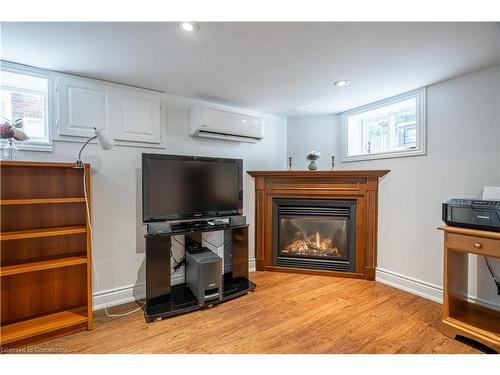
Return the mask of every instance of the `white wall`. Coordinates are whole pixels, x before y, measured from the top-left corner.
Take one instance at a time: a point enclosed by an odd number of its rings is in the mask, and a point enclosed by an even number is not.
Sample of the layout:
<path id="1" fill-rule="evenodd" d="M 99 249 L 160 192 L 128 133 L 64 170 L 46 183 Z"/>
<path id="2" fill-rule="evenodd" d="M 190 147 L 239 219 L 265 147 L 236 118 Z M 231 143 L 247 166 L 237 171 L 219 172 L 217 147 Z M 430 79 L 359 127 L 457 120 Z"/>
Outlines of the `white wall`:
<path id="1" fill-rule="evenodd" d="M 480 197 L 484 185 L 500 185 L 500 161 L 498 157 L 500 142 L 498 135 L 500 128 L 500 67 L 495 67 L 430 86 L 427 90 L 427 156 L 422 156 L 344 163 L 337 163 L 338 169 L 391 169 L 390 173 L 381 180 L 379 204 L 378 279 L 406 288 L 436 300 L 441 298 L 443 259 L 442 242 L 443 234 L 435 228 L 441 224 L 441 203 L 451 197 Z M 306 150 L 316 149 L 340 156 L 340 124 L 338 116 L 319 116 L 289 120 L 288 155 L 299 156 Z M 485 268 L 483 258 L 477 262 L 478 274 L 474 258 L 471 262 L 470 294 L 477 296 L 484 302 L 500 306 L 500 296 L 496 296 L 496 289 Z M 320 164 L 323 170 L 329 168 L 329 159 Z M 500 262 L 496 261 L 494 267 L 500 276 Z"/>
<path id="2" fill-rule="evenodd" d="M 247 111 L 238 111 L 264 117 L 264 139 L 256 144 L 221 141 L 189 137 L 189 109 L 196 105 L 203 104 L 222 109 L 230 109 L 223 106 L 173 96 L 165 95 L 167 104 L 166 115 L 166 148 L 160 149 L 118 146 L 108 151 L 103 151 L 95 144 L 90 144 L 83 154 L 83 160 L 92 164 L 93 224 L 94 290 L 94 308 L 98 308 L 124 302 L 135 297 L 144 297 L 145 264 L 144 243 L 143 235 L 146 228 L 141 224 L 141 153 L 145 152 L 239 158 L 243 159 L 244 170 L 285 169 L 286 151 L 286 119 L 279 117 Z M 81 143 L 55 141 L 53 152 L 20 152 L 20 159 L 40 161 L 74 161 Z M 244 172 L 244 213 L 251 224 L 254 220 L 254 191 L 253 180 Z M 254 259 L 254 229 L 252 223 L 249 235 L 249 258 Z"/>
<path id="3" fill-rule="evenodd" d="M 327 170 L 331 168 L 331 156 L 336 156 L 336 164 L 340 163 L 340 153 L 337 152 L 339 148 L 337 144 L 338 138 L 336 135 L 339 118 L 335 115 L 325 115 L 323 116 L 297 117 L 288 118 L 287 124 L 288 128 L 287 148 L 288 156 L 292 158 L 292 169 L 307 169 L 309 162 L 305 158 L 308 152 L 315 150 L 320 152 L 323 155 L 316 162 L 319 170 Z"/>

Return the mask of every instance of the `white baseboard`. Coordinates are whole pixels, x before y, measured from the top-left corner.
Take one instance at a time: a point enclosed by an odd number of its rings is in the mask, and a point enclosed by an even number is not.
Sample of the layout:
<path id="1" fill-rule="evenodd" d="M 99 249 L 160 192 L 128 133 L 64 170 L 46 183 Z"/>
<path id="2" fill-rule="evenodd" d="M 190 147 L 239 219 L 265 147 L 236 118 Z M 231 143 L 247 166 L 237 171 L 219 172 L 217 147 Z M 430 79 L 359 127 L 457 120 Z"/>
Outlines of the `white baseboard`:
<path id="1" fill-rule="evenodd" d="M 93 309 L 94 311 L 109 307 L 123 304 L 145 298 L 146 294 L 145 282 L 136 284 L 97 292 L 93 293 Z M 180 273 L 173 276 L 171 281 L 173 286 L 184 282 L 184 274 Z M 249 272 L 255 272 L 255 258 L 249 259 Z"/>
<path id="2" fill-rule="evenodd" d="M 256 270 L 256 260 L 255 258 L 251 258 L 250 260 L 249 258 L 249 272 L 255 272 Z"/>
<path id="3" fill-rule="evenodd" d="M 442 304 L 443 295 L 442 287 L 432 284 L 391 271 L 385 270 L 377 267 L 376 272 L 376 281 L 411 293 L 431 300 Z"/>
<path id="4" fill-rule="evenodd" d="M 443 303 L 443 291 L 442 287 L 432 284 L 388 270 L 377 268 L 376 271 L 376 281 L 411 293 L 439 303 Z M 468 298 L 469 302 L 484 306 L 495 310 L 500 311 L 500 306 L 495 304 L 490 301 L 475 296 L 469 295 Z"/>
<path id="5" fill-rule="evenodd" d="M 93 293 L 93 309 L 94 311 L 102 309 L 106 307 L 110 307 L 134 301 L 138 299 L 142 299 L 146 297 L 146 292 L 145 283 L 141 283 L 132 285 L 111 289 L 100 291 Z"/>

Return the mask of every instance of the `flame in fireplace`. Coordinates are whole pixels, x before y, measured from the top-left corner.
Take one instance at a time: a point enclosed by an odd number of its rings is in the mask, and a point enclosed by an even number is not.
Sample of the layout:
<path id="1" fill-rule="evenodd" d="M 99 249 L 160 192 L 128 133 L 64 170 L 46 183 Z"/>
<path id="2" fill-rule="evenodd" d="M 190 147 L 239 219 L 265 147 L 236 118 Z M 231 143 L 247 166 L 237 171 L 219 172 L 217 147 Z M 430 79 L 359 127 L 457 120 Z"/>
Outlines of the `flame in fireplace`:
<path id="1" fill-rule="evenodd" d="M 341 256 L 338 248 L 333 243 L 330 238 L 322 239 L 318 230 L 313 235 L 307 236 L 302 232 L 297 233 L 293 242 L 280 251 L 285 254 L 298 255 L 318 256 L 337 257 Z"/>

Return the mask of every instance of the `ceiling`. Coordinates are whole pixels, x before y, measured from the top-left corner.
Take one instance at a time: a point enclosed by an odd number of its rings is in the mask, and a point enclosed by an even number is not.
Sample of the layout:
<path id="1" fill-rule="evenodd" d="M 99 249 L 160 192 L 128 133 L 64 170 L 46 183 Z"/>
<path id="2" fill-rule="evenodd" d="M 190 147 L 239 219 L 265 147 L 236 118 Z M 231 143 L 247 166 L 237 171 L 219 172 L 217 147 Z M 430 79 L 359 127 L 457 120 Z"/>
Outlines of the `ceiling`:
<path id="1" fill-rule="evenodd" d="M 198 32 L 190 34 L 180 31 L 177 23 L 2 23 L 1 37 L 2 59 L 53 70 L 92 77 L 159 90 L 172 94 L 250 108 L 280 115 L 295 115 L 337 113 L 354 107 L 500 63 L 500 23 L 201 23 Z M 334 86 L 333 81 L 344 78 L 351 80 L 351 85 L 341 88 Z"/>

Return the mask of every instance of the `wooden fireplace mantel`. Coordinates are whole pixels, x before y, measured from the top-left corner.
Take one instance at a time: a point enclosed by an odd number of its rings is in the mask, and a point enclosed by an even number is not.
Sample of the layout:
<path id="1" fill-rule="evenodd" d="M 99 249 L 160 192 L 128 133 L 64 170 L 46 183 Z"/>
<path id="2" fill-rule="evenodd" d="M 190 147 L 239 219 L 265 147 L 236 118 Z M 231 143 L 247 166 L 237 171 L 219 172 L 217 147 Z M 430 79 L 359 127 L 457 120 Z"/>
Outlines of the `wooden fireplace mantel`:
<path id="1" fill-rule="evenodd" d="M 248 171 L 247 173 L 255 178 L 255 236 L 256 270 L 261 271 L 275 271 L 316 274 L 360 278 L 375 280 L 375 273 L 377 249 L 377 232 L 378 188 L 379 178 L 387 174 L 391 170 L 334 170 L 332 171 Z M 344 272 L 283 267 L 273 265 L 272 256 L 273 248 L 273 201 L 276 198 L 350 199 L 356 201 L 356 267 L 355 272 Z"/>
<path id="2" fill-rule="evenodd" d="M 340 170 L 322 171 L 294 170 L 281 170 L 277 171 L 248 171 L 247 173 L 254 177 L 323 177 L 381 177 L 385 175 L 391 171 L 389 170 Z"/>

